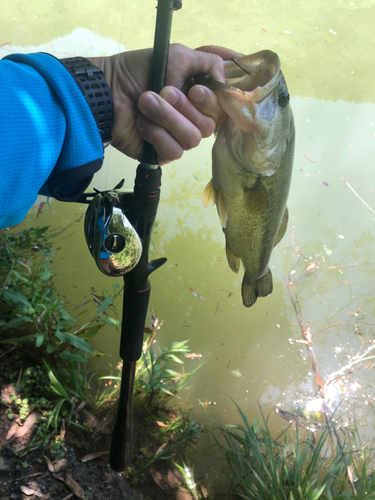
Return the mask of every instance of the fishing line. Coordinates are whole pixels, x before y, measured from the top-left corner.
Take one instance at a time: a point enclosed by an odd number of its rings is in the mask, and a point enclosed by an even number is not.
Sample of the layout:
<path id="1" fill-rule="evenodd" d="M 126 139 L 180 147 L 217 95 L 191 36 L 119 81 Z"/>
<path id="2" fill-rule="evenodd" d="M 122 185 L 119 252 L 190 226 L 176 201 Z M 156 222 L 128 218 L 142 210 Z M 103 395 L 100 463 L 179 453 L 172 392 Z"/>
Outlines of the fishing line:
<path id="1" fill-rule="evenodd" d="M 261 41 L 263 34 L 263 24 L 264 14 L 265 2 L 268 0 L 263 0 L 262 5 L 261 20 L 260 24 L 261 24 L 260 28 L 259 32 L 260 31 L 259 45 L 261 48 Z"/>
<path id="2" fill-rule="evenodd" d="M 123 28 L 124 21 L 125 5 L 126 0 L 124 0 L 123 5 L 123 11 L 121 25 L 120 33 L 120 37 L 119 44 L 118 53 L 120 53 L 121 48 L 121 44 Z"/>
<path id="3" fill-rule="evenodd" d="M 251 73 L 242 67 L 237 61 L 232 58 L 230 59 L 243 71 L 249 75 L 251 75 Z"/>
<path id="4" fill-rule="evenodd" d="M 104 185 L 105 186 L 104 190 L 107 190 L 108 182 L 108 177 L 110 168 L 111 160 L 110 161 L 111 155 L 111 151 L 112 147 L 110 145 L 107 149 L 106 158 L 107 156 L 107 162 L 106 175 Z"/>
<path id="5" fill-rule="evenodd" d="M 107 162 L 106 174 L 104 184 L 104 190 L 107 190 L 108 184 L 108 177 L 110 169 L 111 161 L 111 151 L 112 147 L 111 146 L 107 148 L 106 156 L 108 161 Z M 122 21 L 121 22 L 120 35 L 118 49 L 118 55 L 121 51 L 121 44 L 124 21 L 125 5 L 126 0 L 124 0 L 123 3 Z"/>

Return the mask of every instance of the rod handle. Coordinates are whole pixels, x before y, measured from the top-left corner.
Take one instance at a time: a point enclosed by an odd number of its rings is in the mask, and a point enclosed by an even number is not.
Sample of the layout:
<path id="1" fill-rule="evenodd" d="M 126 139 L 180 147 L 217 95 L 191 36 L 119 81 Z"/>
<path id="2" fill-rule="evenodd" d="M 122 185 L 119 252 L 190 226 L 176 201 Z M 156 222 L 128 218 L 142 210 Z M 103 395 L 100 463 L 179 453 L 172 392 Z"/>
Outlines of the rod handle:
<path id="1" fill-rule="evenodd" d="M 122 328 L 120 350 L 120 356 L 126 364 L 137 361 L 141 356 L 142 352 L 145 323 L 145 318 L 146 320 L 150 293 L 150 285 L 147 279 L 148 284 L 145 290 L 138 291 L 125 287 L 123 301 L 123 311 Z"/>
<path id="2" fill-rule="evenodd" d="M 124 361 L 123 365 L 121 385 L 116 420 L 113 429 L 110 450 L 110 465 L 113 470 L 117 472 L 121 472 L 125 470 L 130 466 L 132 454 L 133 434 L 133 396 L 134 382 L 136 366 L 136 362 L 126 363 Z"/>

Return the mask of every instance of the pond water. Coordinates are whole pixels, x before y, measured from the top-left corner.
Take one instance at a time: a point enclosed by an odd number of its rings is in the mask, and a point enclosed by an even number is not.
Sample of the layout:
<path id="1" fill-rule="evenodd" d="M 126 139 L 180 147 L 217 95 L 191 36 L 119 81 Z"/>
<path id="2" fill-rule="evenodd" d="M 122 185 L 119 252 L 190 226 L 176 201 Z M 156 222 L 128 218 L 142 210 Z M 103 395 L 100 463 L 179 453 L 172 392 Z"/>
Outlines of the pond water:
<path id="1" fill-rule="evenodd" d="M 277 406 L 289 411 L 307 405 L 317 391 L 313 369 L 305 345 L 289 339 L 304 340 L 294 307 L 299 307 L 301 322 L 311 329 L 319 372 L 325 382 L 330 374 L 354 362 L 359 351 L 361 355 L 374 343 L 375 233 L 375 66 L 373 61 L 375 9 L 375 0 L 349 1 L 233 0 L 229 3 L 222 0 L 184 0 L 182 10 L 174 14 L 171 40 L 194 48 L 203 45 L 220 45 L 248 54 L 266 48 L 278 53 L 291 97 L 297 136 L 292 185 L 288 205 L 290 217 L 287 233 L 273 253 L 271 264 L 275 289 L 269 297 L 261 299 L 250 310 L 243 307 L 241 297 L 242 270 L 238 276 L 231 272 L 226 262 L 223 235 L 215 208 L 203 209 L 200 197 L 210 177 L 212 138 L 204 140 L 198 148 L 185 154 L 181 160 L 163 168 L 162 193 L 152 247 L 155 257 L 167 256 L 168 263 L 153 275 L 150 304 L 164 324 L 158 335 L 158 344 L 165 347 L 173 341 L 188 339 L 192 350 L 208 360 L 194 378 L 185 399 L 196 406 L 203 402 L 199 418 L 210 425 L 238 422 L 238 415 L 229 395 L 250 419 L 259 418 L 258 401 L 266 414 L 271 412 L 271 424 L 277 428 L 283 423 L 272 410 Z M 122 51 L 152 46 L 157 2 L 104 1 L 38 0 L 31 2 L 20 0 L 2 5 L 0 58 L 12 52 L 46 51 L 60 57 L 109 55 Z M 55 261 L 55 281 L 60 294 L 73 308 L 89 299 L 91 290 L 111 289 L 116 280 L 107 278 L 98 271 L 86 248 L 82 220 L 59 241 Z M 375 396 L 371 354 L 368 350 L 367 361 L 352 364 L 352 376 L 331 387 L 329 395 L 332 409 L 344 398 L 346 408 L 355 409 L 363 439 L 373 436 L 372 406 Z M 125 176 L 127 188 L 132 188 L 137 164 L 110 147 L 106 152 L 105 163 L 92 185 L 99 189 L 110 189 Z M 62 226 L 80 217 L 85 212 L 85 206 L 64 204 L 54 201 L 36 218 L 40 197 L 24 223 L 28 226 L 36 224 Z M 98 368 L 108 373 L 108 359 L 114 367 L 119 359 L 119 331 L 109 327 L 93 340 L 94 347 L 106 353 Z M 188 370 L 195 367 L 200 360 L 187 359 L 184 366 Z M 200 301 L 190 289 L 205 299 Z"/>

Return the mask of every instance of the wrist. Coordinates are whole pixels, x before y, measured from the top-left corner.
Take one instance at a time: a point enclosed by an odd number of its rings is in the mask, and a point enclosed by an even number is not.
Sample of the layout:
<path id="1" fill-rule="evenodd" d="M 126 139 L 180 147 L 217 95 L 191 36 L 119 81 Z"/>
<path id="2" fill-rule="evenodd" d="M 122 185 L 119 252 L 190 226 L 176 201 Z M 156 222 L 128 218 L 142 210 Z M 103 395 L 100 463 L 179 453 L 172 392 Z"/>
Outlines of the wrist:
<path id="1" fill-rule="evenodd" d="M 71 74 L 82 93 L 95 119 L 102 140 L 103 148 L 112 142 L 112 132 L 114 121 L 114 107 L 112 93 L 103 70 L 99 65 L 102 62 L 98 60 L 103 58 L 95 58 L 98 64 L 95 64 L 92 59 L 80 57 L 58 59 Z"/>

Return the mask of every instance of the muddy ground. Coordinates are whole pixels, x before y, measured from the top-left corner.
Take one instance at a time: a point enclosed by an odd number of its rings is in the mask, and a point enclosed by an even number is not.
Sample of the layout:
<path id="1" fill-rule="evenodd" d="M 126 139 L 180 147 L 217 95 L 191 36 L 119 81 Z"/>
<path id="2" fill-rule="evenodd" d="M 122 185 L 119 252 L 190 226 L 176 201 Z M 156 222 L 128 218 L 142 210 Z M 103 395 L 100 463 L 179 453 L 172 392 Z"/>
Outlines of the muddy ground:
<path id="1" fill-rule="evenodd" d="M 116 410 L 114 405 L 95 415 L 85 408 L 80 411 L 80 415 L 91 428 L 91 432 L 84 432 L 70 425 L 66 430 L 63 425 L 59 426 L 58 438 L 62 441 L 57 453 L 51 441 L 44 447 L 26 453 L 29 441 L 36 432 L 38 412 L 34 411 L 23 422 L 16 413 L 11 421 L 7 415 L 9 411 L 9 396 L 14 388 L 9 380 L 9 374 L 16 380 L 21 368 L 25 369 L 25 360 L 20 364 L 19 347 L 13 349 L 8 346 L 0 348 L 0 376 L 2 404 L 0 406 L 0 500 L 37 500 L 64 500 L 79 498 L 86 500 L 123 500 L 164 500 L 168 499 L 189 500 L 193 498 L 186 490 L 181 474 L 164 460 L 159 460 L 148 473 L 135 484 L 133 480 L 127 478 L 126 473 L 120 474 L 115 472 L 109 467 L 108 458 L 112 428 Z M 157 451 L 153 449 L 147 430 L 142 429 L 142 419 L 135 416 L 134 451 L 146 448 L 151 454 Z M 206 498 L 206 491 L 203 489 L 201 498 Z"/>

